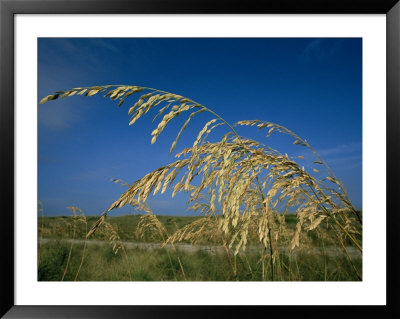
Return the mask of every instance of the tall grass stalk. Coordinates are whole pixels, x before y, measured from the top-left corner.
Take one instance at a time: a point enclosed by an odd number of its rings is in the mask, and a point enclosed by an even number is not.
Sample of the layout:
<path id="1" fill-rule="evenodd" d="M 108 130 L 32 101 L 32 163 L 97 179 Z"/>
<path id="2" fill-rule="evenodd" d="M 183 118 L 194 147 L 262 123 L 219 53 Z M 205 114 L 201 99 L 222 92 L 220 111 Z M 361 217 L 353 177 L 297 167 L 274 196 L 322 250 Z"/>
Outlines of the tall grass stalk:
<path id="1" fill-rule="evenodd" d="M 40 200 L 38 200 L 38 212 L 40 213 L 41 219 L 41 225 L 40 230 L 39 243 L 38 254 L 38 258 L 37 262 L 39 266 L 40 260 L 40 255 L 42 244 L 43 239 L 44 223 L 44 210 L 42 204 Z"/>
<path id="2" fill-rule="evenodd" d="M 81 213 L 81 215 L 79 219 L 79 221 L 83 222 L 85 226 L 85 235 L 88 231 L 88 226 L 86 217 L 81 209 L 71 206 L 70 208 L 77 216 L 77 211 Z M 84 245 L 80 262 L 78 269 L 75 276 L 74 281 L 76 281 L 78 277 L 84 261 L 86 249 L 87 247 L 87 239 L 85 236 L 84 241 Z"/>
<path id="3" fill-rule="evenodd" d="M 151 134 L 153 145 L 168 123 L 183 113 L 190 114 L 170 147 L 170 154 L 174 150 L 181 135 L 193 117 L 205 112 L 213 116 L 200 131 L 192 146 L 176 154 L 177 160 L 159 168 L 133 183 L 102 215 L 89 231 L 87 237 L 95 232 L 98 227 L 103 223 L 108 212 L 128 204 L 143 210 L 149 196 L 164 192 L 168 187 L 173 188 L 173 198 L 178 191 L 188 192 L 192 209 L 203 212 L 207 217 L 177 231 L 173 235 L 166 234 L 165 243 L 172 243 L 186 239 L 195 241 L 202 236 L 210 236 L 207 229 L 216 229 L 223 233 L 223 242 L 234 276 L 237 277 L 237 268 L 236 257 L 240 250 L 246 249 L 251 225 L 255 223 L 259 241 L 263 246 L 261 261 L 262 265 L 262 279 L 267 280 L 270 273 L 270 280 L 284 279 L 279 250 L 282 240 L 282 213 L 276 209 L 278 203 L 286 206 L 283 215 L 291 208 L 296 209 L 297 225 L 289 245 L 291 251 L 300 246 L 300 235 L 305 231 L 309 232 L 319 228 L 322 222 L 332 221 L 334 231 L 339 233 L 337 239 L 359 279 L 361 279 L 344 243 L 344 239 L 349 239 L 352 244 L 362 252 L 360 240 L 362 223 L 360 216 L 352 204 L 345 188 L 329 167 L 307 141 L 283 126 L 271 122 L 256 120 L 240 121 L 232 125 L 213 110 L 193 100 L 180 95 L 148 87 L 119 85 L 107 85 L 101 86 L 76 88 L 46 96 L 39 103 L 75 95 L 92 96 L 103 93 L 112 100 L 119 100 L 118 106 L 122 106 L 127 98 L 141 92 L 139 97 L 129 109 L 130 125 L 134 124 L 139 118 L 153 110 L 159 110 L 154 119 L 163 117 Z M 256 126 L 259 130 L 268 129 L 267 137 L 276 132 L 290 136 L 297 145 L 307 148 L 315 158 L 314 165 L 322 165 L 329 174 L 320 180 L 309 173 L 294 160 L 263 144 L 240 136 L 236 130 L 236 126 Z M 228 131 L 218 142 L 212 143 L 207 140 L 208 135 L 217 127 L 222 125 L 228 126 Z M 174 180 L 180 171 L 184 173 L 183 178 L 172 186 Z M 202 179 L 196 187 L 192 182 L 195 177 Z M 206 204 L 200 202 L 204 196 L 209 197 Z M 232 261 L 229 251 L 232 247 L 234 252 Z M 267 257 L 269 261 L 266 268 L 265 261 Z M 312 171 L 320 173 L 315 167 Z M 210 218 L 218 215 L 217 219 Z"/>
<path id="4" fill-rule="evenodd" d="M 71 242 L 68 254 L 66 265 L 62 276 L 61 281 L 63 281 L 67 272 L 69 265 L 71 257 L 72 250 L 73 244 L 74 246 L 74 242 L 76 231 L 76 214 L 74 210 L 72 208 L 73 216 L 73 233 Z"/>

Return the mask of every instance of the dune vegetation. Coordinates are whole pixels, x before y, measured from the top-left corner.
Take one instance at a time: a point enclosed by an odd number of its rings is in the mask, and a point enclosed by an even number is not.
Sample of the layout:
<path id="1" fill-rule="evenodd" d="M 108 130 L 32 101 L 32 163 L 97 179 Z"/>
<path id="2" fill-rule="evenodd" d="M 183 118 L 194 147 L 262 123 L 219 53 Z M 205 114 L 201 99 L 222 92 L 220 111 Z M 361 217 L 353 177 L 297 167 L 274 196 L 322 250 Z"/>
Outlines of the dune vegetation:
<path id="1" fill-rule="evenodd" d="M 54 93 L 43 98 L 40 103 L 77 95 L 92 96 L 101 95 L 117 102 L 121 108 L 126 101 L 131 101 L 128 113 L 131 126 L 143 116 L 153 113 L 158 124 L 151 134 L 153 144 L 168 125 L 173 125 L 175 118 L 186 116 L 186 120 L 171 144 L 170 153 L 175 155 L 175 160 L 162 166 L 130 184 L 119 179 L 113 181 L 125 185 L 125 191 L 95 220 L 88 217 L 77 207 L 71 207 L 72 218 L 57 218 L 39 217 L 38 280 L 257 280 L 261 281 L 338 280 L 362 280 L 362 215 L 352 204 L 344 186 L 334 173 L 307 141 L 292 131 L 278 124 L 262 120 L 244 120 L 231 124 L 211 109 L 187 97 L 147 87 L 116 85 L 105 86 L 82 87 Z M 188 206 L 197 214 L 193 217 L 156 216 L 147 204 L 148 197 L 167 190 L 172 189 L 172 198 L 178 191 L 189 194 Z M 292 158 L 282 150 L 271 149 L 268 145 L 268 138 L 273 134 L 283 134 L 289 136 L 295 144 L 311 153 L 314 158 L 311 171 L 299 164 L 303 157 Z M 198 135 L 191 146 L 174 153 L 181 136 L 193 118 L 201 113 L 207 113 L 211 117 L 198 131 Z M 265 131 L 266 141 L 258 141 L 238 135 L 243 125 Z M 140 215 L 109 217 L 112 210 L 130 204 Z M 227 130 L 217 141 L 210 142 L 209 137 L 218 126 Z M 139 245 L 128 248 L 129 243 L 159 243 L 153 250 Z M 94 239 L 111 241 L 111 251 L 105 245 L 93 245 Z M 91 274 L 91 269 L 101 265 L 101 272 Z M 185 245 L 198 246 L 192 251 L 184 250 Z M 203 247 L 219 247 L 210 254 Z"/>

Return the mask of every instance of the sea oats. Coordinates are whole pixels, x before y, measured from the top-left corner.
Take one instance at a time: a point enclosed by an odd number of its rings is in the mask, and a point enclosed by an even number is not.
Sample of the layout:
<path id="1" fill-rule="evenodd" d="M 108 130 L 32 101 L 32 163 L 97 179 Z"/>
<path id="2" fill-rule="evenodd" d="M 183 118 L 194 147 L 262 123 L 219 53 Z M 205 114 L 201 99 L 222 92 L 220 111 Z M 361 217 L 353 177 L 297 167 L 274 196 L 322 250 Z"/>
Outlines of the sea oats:
<path id="1" fill-rule="evenodd" d="M 263 248 L 261 257 L 264 277 L 264 260 L 269 257 L 272 280 L 275 274 L 275 264 L 279 258 L 279 246 L 283 243 L 292 251 L 299 246 L 304 237 L 304 231 L 318 231 L 322 225 L 332 227 L 340 243 L 344 248 L 343 240 L 348 240 L 361 250 L 361 219 L 351 202 L 343 185 L 335 176 L 329 167 L 307 141 L 285 127 L 272 122 L 256 120 L 239 121 L 232 126 L 212 110 L 194 101 L 183 96 L 145 87 L 120 85 L 77 88 L 61 92 L 56 92 L 43 98 L 39 103 L 44 103 L 62 97 L 77 95 L 91 96 L 104 92 L 113 100 L 119 100 L 119 106 L 136 92 L 143 92 L 128 111 L 130 125 L 134 124 L 138 119 L 154 109 L 157 113 L 154 119 L 161 119 L 151 134 L 152 138 L 151 143 L 155 142 L 164 129 L 182 113 L 186 112 L 188 116 L 170 147 L 170 154 L 174 151 L 181 136 L 194 117 L 203 112 L 211 114 L 213 118 L 204 124 L 190 148 L 186 148 L 175 155 L 178 159 L 147 174 L 130 185 L 119 180 L 112 180 L 127 187 L 126 191 L 110 206 L 88 232 L 88 237 L 105 222 L 105 216 L 113 209 L 128 205 L 147 212 L 141 219 L 138 226 L 138 235 L 146 231 L 167 238 L 166 243 L 181 241 L 199 242 L 202 237 L 216 235 L 227 251 L 228 258 L 232 263 L 230 248 L 235 256 L 247 246 L 250 234 L 256 235 Z M 172 198 L 180 191 L 189 192 L 188 206 L 193 210 L 200 212 L 206 216 L 178 230 L 170 237 L 146 204 L 149 196 L 165 192 L 169 187 L 172 191 Z M 280 133 L 290 136 L 295 144 L 305 147 L 302 152 L 311 151 L 314 157 L 313 166 L 318 163 L 318 169 L 311 166 L 310 170 L 320 177 L 327 176 L 320 180 L 311 174 L 285 153 L 281 153 L 259 142 L 240 136 L 234 127 L 249 126 L 262 130 L 267 130 L 267 137 Z M 216 142 L 208 142 L 209 134 L 222 125 L 229 131 Z M 295 228 L 289 232 L 285 224 L 285 216 L 290 212 L 295 212 L 297 221 Z M 298 155 L 297 159 L 304 159 L 305 155 Z M 182 174 L 178 181 L 174 181 L 178 174 Z"/>

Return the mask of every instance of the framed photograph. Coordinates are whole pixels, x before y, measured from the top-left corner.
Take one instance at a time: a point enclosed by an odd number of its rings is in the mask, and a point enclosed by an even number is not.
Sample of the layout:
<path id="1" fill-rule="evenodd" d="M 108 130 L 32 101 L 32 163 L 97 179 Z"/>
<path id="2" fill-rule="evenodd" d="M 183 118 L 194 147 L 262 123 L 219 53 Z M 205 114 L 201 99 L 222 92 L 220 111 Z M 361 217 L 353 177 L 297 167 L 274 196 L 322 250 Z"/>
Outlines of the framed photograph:
<path id="1" fill-rule="evenodd" d="M 304 316 L 311 310 L 349 317 L 374 312 L 377 316 L 392 317 L 397 313 L 394 261 L 398 240 L 394 235 L 394 197 L 398 158 L 397 145 L 399 110 L 400 4 L 395 1 L 277 1 L 222 4 L 200 1 L 18 1 L 0 1 L 1 35 L 1 154 L 4 213 L 1 314 L 6 318 L 121 317 L 214 316 L 262 311 Z"/>

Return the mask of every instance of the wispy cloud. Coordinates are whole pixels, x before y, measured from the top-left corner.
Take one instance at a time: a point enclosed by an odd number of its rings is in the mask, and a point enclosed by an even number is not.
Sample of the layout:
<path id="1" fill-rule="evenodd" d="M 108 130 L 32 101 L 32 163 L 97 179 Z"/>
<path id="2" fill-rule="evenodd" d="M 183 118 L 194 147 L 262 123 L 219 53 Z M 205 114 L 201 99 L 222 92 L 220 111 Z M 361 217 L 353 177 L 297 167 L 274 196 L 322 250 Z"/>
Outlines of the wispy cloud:
<path id="1" fill-rule="evenodd" d="M 322 149 L 316 149 L 317 152 L 321 157 L 329 166 L 335 170 L 348 170 L 353 169 L 360 168 L 362 164 L 362 142 L 349 142 L 351 143 L 340 144 L 336 146 L 330 148 Z M 297 160 L 297 156 L 304 156 L 304 159 L 298 163 L 309 169 L 315 168 L 315 159 L 314 155 L 307 149 L 302 149 L 304 150 L 296 155 L 295 160 Z"/>
<path id="2" fill-rule="evenodd" d="M 352 143 L 341 144 L 334 147 L 320 150 L 318 150 L 318 153 L 323 157 L 331 157 L 339 155 L 348 154 L 357 152 L 361 153 L 362 147 L 362 143 L 360 142 L 350 142 Z"/>
<path id="3" fill-rule="evenodd" d="M 343 42 L 343 39 L 337 39 L 334 41 L 329 41 L 326 39 L 322 39 L 318 38 L 310 41 L 303 51 L 299 58 L 299 60 L 304 62 L 309 61 L 316 60 L 321 61 L 325 60 L 333 55 L 341 46 Z"/>
<path id="4" fill-rule="evenodd" d="M 351 143 L 340 144 L 329 148 L 321 149 L 316 149 L 316 152 L 324 159 L 341 157 L 352 156 L 356 155 L 357 156 L 361 156 L 362 150 L 362 143 L 360 142 L 349 142 Z M 303 148 L 301 152 L 298 153 L 294 156 L 303 156 L 308 157 L 311 153 L 308 148 Z"/>
<path id="5" fill-rule="evenodd" d="M 118 44 L 118 40 L 110 41 L 100 38 L 92 38 L 88 39 L 80 38 L 56 38 L 52 39 L 46 39 L 44 40 L 46 50 L 41 50 L 40 52 L 41 62 L 43 66 L 49 65 L 53 66 L 56 65 L 58 69 L 63 67 L 67 61 L 68 63 L 68 68 L 63 72 L 69 73 L 73 70 L 75 75 L 80 69 L 82 64 L 85 65 L 85 69 L 91 73 L 97 74 L 101 68 L 98 67 L 104 64 L 102 59 L 106 56 L 112 56 L 121 54 Z M 64 70 L 60 69 L 60 73 Z"/>
<path id="6" fill-rule="evenodd" d="M 360 155 L 355 155 L 353 156 L 346 156 L 334 158 L 328 160 L 328 164 L 333 168 L 334 167 L 336 171 L 337 170 L 346 170 L 360 168 L 362 165 L 362 156 Z"/>
<path id="7" fill-rule="evenodd" d="M 331 148 L 323 149 L 318 151 L 319 154 L 324 160 L 330 166 L 335 170 L 350 170 L 360 168 L 362 165 L 362 142 L 353 142 L 351 143 L 341 144 Z"/>
<path id="8" fill-rule="evenodd" d="M 73 108 L 66 106 L 59 105 L 56 107 L 45 107 L 39 108 L 38 119 L 39 123 L 48 129 L 55 130 L 63 130 L 72 128 L 73 123 L 81 121 L 82 119 L 80 115 L 77 110 L 79 108 Z"/>
<path id="9" fill-rule="evenodd" d="M 110 41 L 110 39 L 104 40 L 106 39 L 96 38 L 94 39 L 88 39 L 88 43 L 89 42 L 95 47 L 113 52 L 114 53 L 120 53 L 120 47 L 118 44 L 118 39 L 111 39 L 114 41 Z"/>
<path id="10" fill-rule="evenodd" d="M 82 181 L 109 181 L 113 171 L 113 168 L 109 167 L 104 167 L 102 168 L 96 169 L 84 172 L 74 175 L 70 177 L 71 180 Z"/>

